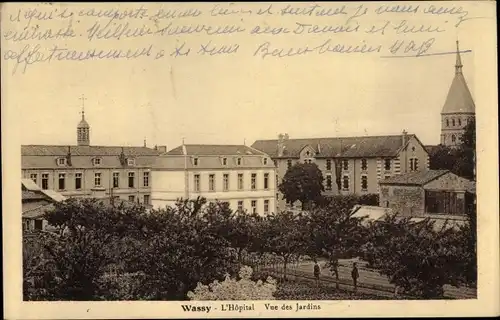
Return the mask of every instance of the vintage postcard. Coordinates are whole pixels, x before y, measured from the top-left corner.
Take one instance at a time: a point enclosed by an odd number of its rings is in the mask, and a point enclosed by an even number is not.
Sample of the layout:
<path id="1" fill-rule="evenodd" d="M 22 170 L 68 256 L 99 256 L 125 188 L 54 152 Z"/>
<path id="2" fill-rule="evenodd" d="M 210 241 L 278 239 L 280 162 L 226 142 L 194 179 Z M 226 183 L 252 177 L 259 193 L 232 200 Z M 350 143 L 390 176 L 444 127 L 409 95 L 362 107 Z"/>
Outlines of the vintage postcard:
<path id="1" fill-rule="evenodd" d="M 499 314 L 499 236 L 497 106 L 496 5 L 495 1 L 309 2 L 64 3 L 58 2 L 1 4 L 1 63 L 3 232 L 5 319 L 145 318 L 200 318 L 418 316 L 490 316 Z"/>

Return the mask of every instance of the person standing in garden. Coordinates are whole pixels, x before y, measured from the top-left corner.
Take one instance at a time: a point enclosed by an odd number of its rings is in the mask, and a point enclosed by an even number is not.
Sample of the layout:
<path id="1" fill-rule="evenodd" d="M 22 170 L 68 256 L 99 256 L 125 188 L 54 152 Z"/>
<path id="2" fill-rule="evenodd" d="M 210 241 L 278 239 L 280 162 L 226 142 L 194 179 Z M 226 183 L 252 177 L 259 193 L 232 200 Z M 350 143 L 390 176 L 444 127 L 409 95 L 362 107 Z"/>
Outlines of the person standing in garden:
<path id="1" fill-rule="evenodd" d="M 353 266 L 351 273 L 351 276 L 353 280 L 354 288 L 355 292 L 357 289 L 357 279 L 359 278 L 359 274 L 356 261 L 355 263 L 354 261 Z"/>
<path id="2" fill-rule="evenodd" d="M 321 273 L 319 265 L 317 261 L 315 261 L 314 267 L 314 271 L 313 269 L 316 285 L 317 286 L 319 286 L 319 281 L 320 273 Z"/>

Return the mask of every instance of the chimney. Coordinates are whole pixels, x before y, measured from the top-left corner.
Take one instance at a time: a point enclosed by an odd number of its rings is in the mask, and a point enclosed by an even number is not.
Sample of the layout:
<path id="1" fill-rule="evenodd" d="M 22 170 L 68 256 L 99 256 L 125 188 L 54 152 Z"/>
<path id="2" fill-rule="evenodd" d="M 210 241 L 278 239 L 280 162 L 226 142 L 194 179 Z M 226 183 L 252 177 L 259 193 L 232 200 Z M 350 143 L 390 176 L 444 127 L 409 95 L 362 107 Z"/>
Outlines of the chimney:
<path id="1" fill-rule="evenodd" d="M 126 157 L 124 152 L 124 148 L 123 147 L 121 148 L 120 161 L 122 166 L 125 166 L 126 164 Z"/>
<path id="2" fill-rule="evenodd" d="M 158 152 L 162 153 L 162 154 L 167 152 L 167 146 L 157 146 L 156 149 Z"/>
<path id="3" fill-rule="evenodd" d="M 405 146 L 408 140 L 407 139 L 407 131 L 405 130 L 403 130 L 402 135 L 402 143 L 403 147 Z"/>
<path id="4" fill-rule="evenodd" d="M 68 151 L 66 159 L 67 157 L 67 164 L 68 166 L 72 166 L 71 157 L 71 146 L 68 146 Z"/>
<path id="5" fill-rule="evenodd" d="M 283 156 L 284 144 L 285 139 L 285 135 L 281 134 L 278 135 L 277 149 L 278 157 L 282 157 Z"/>
<path id="6" fill-rule="evenodd" d="M 144 137 L 144 142 L 143 146 L 146 147 L 147 147 L 146 137 L 145 139 Z"/>

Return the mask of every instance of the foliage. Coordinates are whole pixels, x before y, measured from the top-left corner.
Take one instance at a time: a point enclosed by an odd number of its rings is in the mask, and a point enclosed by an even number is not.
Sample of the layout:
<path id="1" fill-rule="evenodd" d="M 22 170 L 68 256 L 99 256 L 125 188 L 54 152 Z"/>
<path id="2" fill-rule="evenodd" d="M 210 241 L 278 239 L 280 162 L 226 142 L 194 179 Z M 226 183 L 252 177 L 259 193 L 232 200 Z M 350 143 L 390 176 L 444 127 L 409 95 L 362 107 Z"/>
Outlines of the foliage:
<path id="1" fill-rule="evenodd" d="M 465 128 L 465 132 L 461 137 L 461 143 L 456 147 L 447 147 L 443 145 L 440 145 L 435 148 L 429 156 L 429 162 L 430 169 L 436 170 L 437 169 L 445 169 L 468 179 L 475 180 L 475 160 L 476 138 L 476 132 L 475 121 L 470 121 Z"/>
<path id="2" fill-rule="evenodd" d="M 302 253 L 304 250 L 303 224 L 302 215 L 291 212 L 281 212 L 276 214 L 271 214 L 266 217 L 265 221 L 261 226 L 263 229 L 261 236 L 265 241 L 263 249 L 267 252 L 272 253 L 283 259 L 284 274 L 284 278 L 286 281 L 288 263 L 291 262 L 293 256 Z"/>
<path id="3" fill-rule="evenodd" d="M 199 282 L 193 293 L 191 290 L 187 295 L 189 299 L 194 300 L 273 300 L 275 299 L 273 295 L 277 289 L 275 280 L 270 277 L 264 282 L 260 280 L 256 281 L 252 281 L 251 278 L 253 271 L 249 266 L 242 266 L 239 272 L 239 276 L 240 280 L 232 279 L 227 273 L 224 281 L 220 282 L 216 280 L 212 283 L 208 285 L 204 285 Z"/>
<path id="4" fill-rule="evenodd" d="M 328 259 L 328 265 L 333 273 L 335 273 L 338 285 L 338 260 L 342 258 L 350 258 L 359 254 L 359 249 L 364 242 L 366 234 L 365 229 L 361 226 L 362 218 L 353 218 L 351 212 L 352 208 L 358 199 L 354 196 L 337 196 L 325 207 L 319 207 L 312 210 L 308 216 L 305 224 L 307 232 L 307 240 L 308 244 L 306 253 L 312 256 L 326 256 Z"/>
<path id="5" fill-rule="evenodd" d="M 293 203 L 297 201 L 301 201 L 304 210 L 306 203 L 319 201 L 321 199 L 321 195 L 324 190 L 323 181 L 323 177 L 321 171 L 315 163 L 298 163 L 287 170 L 282 182 L 279 186 L 279 190 L 287 201 Z"/>
<path id="6" fill-rule="evenodd" d="M 371 251 L 372 261 L 381 274 L 388 276 L 390 282 L 403 289 L 405 294 L 428 299 L 443 298 L 443 285 L 448 284 L 458 286 L 460 282 L 460 267 L 463 260 L 463 252 L 456 242 L 458 232 L 445 224 L 442 228 L 437 229 L 432 221 L 427 219 L 420 223 L 412 223 L 409 218 L 399 218 L 395 215 L 386 217 L 385 221 L 381 222 L 370 223 L 369 238 L 370 245 L 366 247 Z"/>

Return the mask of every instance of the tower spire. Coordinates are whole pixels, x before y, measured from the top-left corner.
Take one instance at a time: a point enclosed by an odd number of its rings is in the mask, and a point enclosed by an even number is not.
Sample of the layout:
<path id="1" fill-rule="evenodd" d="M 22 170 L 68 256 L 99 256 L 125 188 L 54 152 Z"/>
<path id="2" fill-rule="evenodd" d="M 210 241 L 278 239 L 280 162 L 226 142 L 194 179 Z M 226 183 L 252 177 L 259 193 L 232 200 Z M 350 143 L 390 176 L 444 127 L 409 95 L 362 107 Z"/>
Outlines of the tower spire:
<path id="1" fill-rule="evenodd" d="M 457 38 L 456 45 L 457 49 L 456 54 L 456 63 L 455 68 L 456 74 L 462 73 L 462 67 L 463 67 L 460 54 L 459 43 L 458 39 Z"/>

